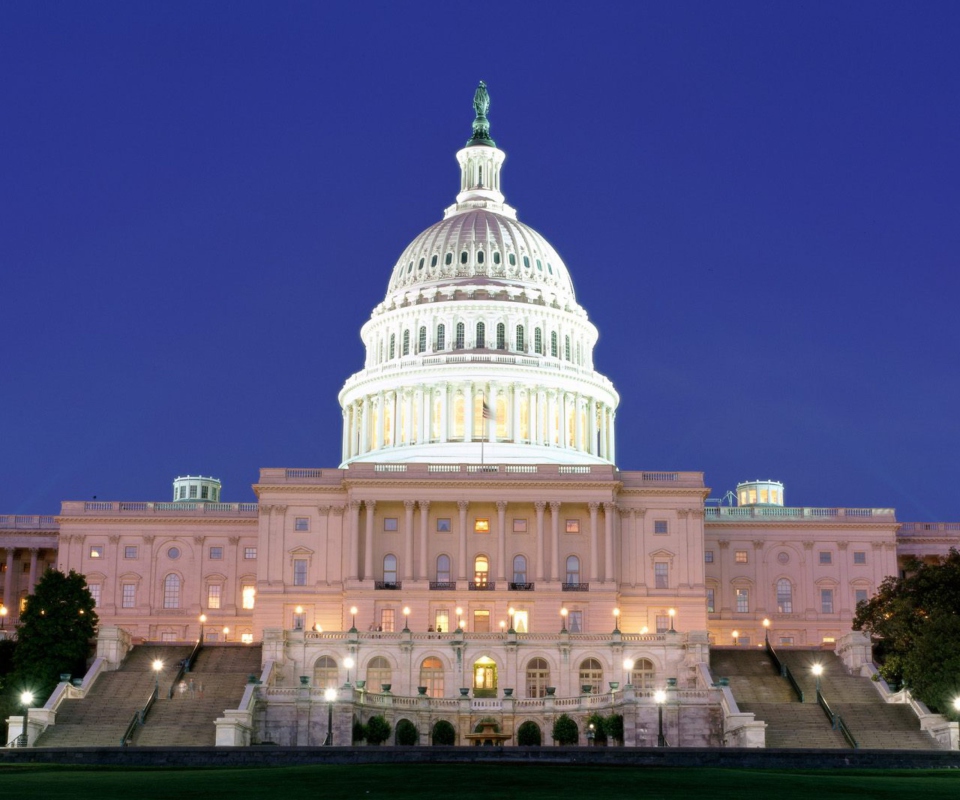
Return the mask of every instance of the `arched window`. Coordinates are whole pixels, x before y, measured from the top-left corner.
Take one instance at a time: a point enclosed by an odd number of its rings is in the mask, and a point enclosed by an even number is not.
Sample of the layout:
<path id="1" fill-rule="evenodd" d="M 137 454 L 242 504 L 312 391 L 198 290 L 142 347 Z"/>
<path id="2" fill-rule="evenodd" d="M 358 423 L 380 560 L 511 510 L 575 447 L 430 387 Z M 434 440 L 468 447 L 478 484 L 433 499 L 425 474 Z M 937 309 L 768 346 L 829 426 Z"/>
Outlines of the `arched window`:
<path id="1" fill-rule="evenodd" d="M 484 252 L 481 250 L 476 253 L 476 259 L 478 264 L 480 264 L 484 263 Z"/>
<path id="2" fill-rule="evenodd" d="M 394 359 L 396 350 L 395 343 L 395 334 L 390 334 L 389 355 L 389 359 Z"/>
<path id="3" fill-rule="evenodd" d="M 465 328 L 464 323 L 460 322 L 456 326 L 456 336 L 454 349 L 463 349 L 465 345 Z"/>
<path id="4" fill-rule="evenodd" d="M 485 324 L 482 322 L 478 322 L 476 326 L 476 343 L 475 345 L 477 348 L 481 348 L 485 347 Z"/>
<path id="5" fill-rule="evenodd" d="M 420 670 L 420 681 L 419 685 L 427 688 L 427 696 L 431 697 L 440 698 L 444 697 L 444 674 L 443 665 L 440 659 L 435 657 L 428 657 L 422 662 Z"/>
<path id="6" fill-rule="evenodd" d="M 792 613 L 792 585 L 789 579 L 782 578 L 778 580 L 776 585 L 778 613 Z"/>
<path id="7" fill-rule="evenodd" d="M 630 675 L 630 682 L 637 688 L 649 689 L 654 687 L 655 672 L 653 663 L 648 659 L 642 658 L 636 660 Z"/>
<path id="8" fill-rule="evenodd" d="M 437 327 L 436 348 L 438 351 L 442 351 L 445 347 L 445 325 L 441 322 Z"/>
<path id="9" fill-rule="evenodd" d="M 526 269 L 530 269 L 530 264 L 529 257 L 525 255 L 523 257 L 523 264 Z"/>
<path id="10" fill-rule="evenodd" d="M 397 557 L 391 554 L 385 556 L 383 562 L 383 579 L 384 583 L 397 583 Z"/>
<path id="11" fill-rule="evenodd" d="M 381 338 L 378 343 L 378 363 L 382 363 L 384 359 L 384 342 Z"/>
<path id="12" fill-rule="evenodd" d="M 550 678 L 550 674 L 548 662 L 543 658 L 533 658 L 528 663 L 526 669 L 526 697 L 531 698 L 541 698 L 546 696 L 546 689 L 549 684 Z"/>
<path id="13" fill-rule="evenodd" d="M 558 357 L 558 335 L 556 331 L 552 331 L 551 334 L 551 356 L 555 358 Z"/>
<path id="14" fill-rule="evenodd" d="M 460 263 L 464 265 L 467 264 L 468 259 L 468 255 L 467 251 L 462 251 L 460 257 Z"/>
<path id="15" fill-rule="evenodd" d="M 501 256 L 499 251 L 494 251 L 493 254 L 493 261 L 495 265 L 499 265 L 501 262 Z"/>
<path id="16" fill-rule="evenodd" d="M 581 663 L 579 672 L 581 690 L 589 685 L 591 694 L 600 694 L 603 678 L 603 671 L 600 662 L 594 658 L 588 658 Z"/>
<path id="17" fill-rule="evenodd" d="M 536 354 L 543 354 L 542 330 L 538 327 L 535 330 L 535 331 L 534 349 Z"/>
<path id="18" fill-rule="evenodd" d="M 448 266 L 452 264 L 453 254 L 449 251 L 445 256 L 444 260 L 444 264 Z"/>
<path id="19" fill-rule="evenodd" d="M 570 338 L 568 334 L 565 338 L 565 360 L 571 361 L 571 353 Z"/>
<path id="20" fill-rule="evenodd" d="M 571 584 L 580 584 L 580 561 L 577 556 L 571 555 L 566 560 L 566 583 Z"/>
<path id="21" fill-rule="evenodd" d="M 431 268 L 437 266 L 438 261 L 438 257 L 435 253 L 434 255 L 432 255 L 430 264 Z"/>
<path id="22" fill-rule="evenodd" d="M 392 684 L 392 670 L 387 659 L 381 656 L 377 656 L 370 660 L 367 669 L 367 690 L 377 692 L 381 691 L 383 684 Z"/>
<path id="23" fill-rule="evenodd" d="M 436 581 L 442 583 L 450 583 L 450 559 L 448 555 L 442 554 L 437 557 L 436 568 Z"/>
<path id="24" fill-rule="evenodd" d="M 477 556 L 475 560 L 475 584 L 478 586 L 486 586 L 489 572 L 489 563 L 486 556 Z"/>
<path id="25" fill-rule="evenodd" d="M 516 555 L 513 560 L 513 582 L 519 584 L 527 584 L 527 561 L 524 555 Z"/>
<path id="26" fill-rule="evenodd" d="M 421 326 L 419 330 L 418 344 L 418 348 L 417 352 L 422 353 L 426 351 L 427 347 L 427 330 L 425 326 Z"/>
<path id="27" fill-rule="evenodd" d="M 576 345 L 576 363 L 582 366 L 582 360 L 581 343 L 578 341 Z"/>
<path id="28" fill-rule="evenodd" d="M 181 581 L 178 575 L 174 574 L 170 574 L 164 579 L 163 590 L 163 608 L 168 608 L 175 609 L 180 608 Z"/>
<path id="29" fill-rule="evenodd" d="M 321 689 L 332 688 L 337 688 L 339 681 L 339 673 L 336 661 L 331 656 L 321 656 L 314 665 L 314 684 Z"/>
<path id="30" fill-rule="evenodd" d="M 523 352 L 525 348 L 524 329 L 523 325 L 516 325 L 516 347 L 517 351 Z"/>
<path id="31" fill-rule="evenodd" d="M 501 350 L 506 349 L 505 332 L 505 327 L 504 323 L 498 323 L 496 328 L 497 334 L 497 349 Z"/>
<path id="32" fill-rule="evenodd" d="M 406 329 L 403 333 L 402 355 L 405 356 L 409 355 L 410 349 L 410 331 Z"/>

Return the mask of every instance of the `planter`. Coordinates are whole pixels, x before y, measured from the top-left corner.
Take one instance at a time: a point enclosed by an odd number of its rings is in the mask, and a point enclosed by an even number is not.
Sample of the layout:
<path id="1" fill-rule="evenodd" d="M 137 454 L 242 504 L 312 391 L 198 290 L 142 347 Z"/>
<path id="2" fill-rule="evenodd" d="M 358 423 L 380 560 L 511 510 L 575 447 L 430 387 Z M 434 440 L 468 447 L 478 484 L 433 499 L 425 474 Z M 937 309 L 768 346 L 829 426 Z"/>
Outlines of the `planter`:
<path id="1" fill-rule="evenodd" d="M 591 694 L 592 690 L 592 685 L 588 685 L 584 684 L 586 685 L 581 685 L 581 689 L 584 694 Z"/>
<path id="2" fill-rule="evenodd" d="M 504 697 L 508 697 L 506 698 L 512 697 L 514 690 L 513 688 L 504 688 L 503 691 Z"/>
<path id="3" fill-rule="evenodd" d="M 381 686 L 381 690 L 383 694 L 389 693 L 392 687 L 392 683 L 382 683 Z"/>
<path id="4" fill-rule="evenodd" d="M 610 681 L 609 685 L 611 692 L 616 692 L 620 685 L 618 681 Z"/>
<path id="5" fill-rule="evenodd" d="M 355 683 L 357 689 L 361 691 L 365 688 L 366 681 L 364 680 L 357 680 Z"/>
<path id="6" fill-rule="evenodd" d="M 424 686 L 418 686 L 417 689 L 419 695 L 422 696 L 426 696 L 428 687 Z"/>
<path id="7" fill-rule="evenodd" d="M 309 680 L 310 680 L 309 676 L 299 676 L 300 684 L 305 687 L 309 685 Z"/>
<path id="8" fill-rule="evenodd" d="M 546 692 L 547 696 L 553 697 L 554 696 L 556 691 L 556 687 L 552 687 L 548 686 L 547 688 L 546 686 Z"/>
<path id="9" fill-rule="evenodd" d="M 71 678 L 71 673 L 61 673 L 59 676 L 60 681 L 63 682 L 69 682 Z"/>
<path id="10" fill-rule="evenodd" d="M 462 697 L 468 697 L 469 695 L 470 689 L 467 687 L 461 687 L 459 690 L 461 698 Z"/>

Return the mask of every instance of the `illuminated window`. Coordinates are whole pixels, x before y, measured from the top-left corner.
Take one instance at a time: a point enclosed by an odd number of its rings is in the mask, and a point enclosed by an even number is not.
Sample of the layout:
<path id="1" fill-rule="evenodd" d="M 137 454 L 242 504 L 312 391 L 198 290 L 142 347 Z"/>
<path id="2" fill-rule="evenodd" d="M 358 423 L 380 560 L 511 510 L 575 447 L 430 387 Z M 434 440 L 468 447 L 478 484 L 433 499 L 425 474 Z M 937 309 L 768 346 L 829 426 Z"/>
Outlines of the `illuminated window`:
<path id="1" fill-rule="evenodd" d="M 292 626 L 294 630 L 304 630 L 306 621 L 306 613 L 301 611 L 301 612 L 294 611 L 292 615 Z"/>
<path id="2" fill-rule="evenodd" d="M 475 610 L 473 617 L 473 632 L 478 633 L 485 633 L 490 632 L 490 612 L 487 610 Z"/>
<path id="3" fill-rule="evenodd" d="M 665 520 L 655 520 L 654 525 L 654 534 L 668 534 L 668 522 Z"/>
<path id="4" fill-rule="evenodd" d="M 486 586 L 487 584 L 489 571 L 489 563 L 487 557 L 483 556 L 478 556 L 475 560 L 475 574 L 474 581 L 479 586 Z"/>
<path id="5" fill-rule="evenodd" d="M 103 557 L 104 550 L 103 546 L 91 546 L 89 552 L 89 557 L 92 559 L 98 559 Z"/>
<path id="6" fill-rule="evenodd" d="M 208 588 L 207 607 L 210 609 L 220 609 L 221 605 L 221 593 L 222 587 L 219 585 L 210 585 Z"/>
<path id="7" fill-rule="evenodd" d="M 257 547 L 246 547 L 244 550 L 244 557 L 246 560 L 255 559 L 257 558 Z"/>
<path id="8" fill-rule="evenodd" d="M 665 589 L 669 588 L 669 564 L 666 562 L 657 562 L 654 564 L 655 576 L 655 588 L 660 589 Z"/>
<path id="9" fill-rule="evenodd" d="M 241 642 L 245 644 L 253 644 L 253 633 L 241 633 Z"/>
<path id="10" fill-rule="evenodd" d="M 748 555 L 746 550 L 736 550 L 735 553 L 735 563 L 740 564 L 744 564 L 748 563 Z"/>
<path id="11" fill-rule="evenodd" d="M 550 674 L 548 662 L 543 658 L 535 658 L 529 661 L 526 668 L 526 697 L 531 698 L 541 698 L 546 696 L 546 689 L 550 682 Z"/>
<path id="12" fill-rule="evenodd" d="M 337 688 L 339 683 L 339 670 L 336 662 L 334 658 L 330 656 L 322 656 L 316 662 L 314 668 L 314 682 L 320 689 L 333 688 Z"/>
<path id="13" fill-rule="evenodd" d="M 295 531 L 309 531 L 309 518 L 305 517 L 297 517 L 295 520 Z"/>
<path id="14" fill-rule="evenodd" d="M 420 675 L 420 681 L 419 685 L 427 688 L 427 696 L 441 699 L 444 695 L 444 672 L 443 665 L 440 659 L 436 657 L 428 657 L 421 662 Z"/>
<path id="15" fill-rule="evenodd" d="M 580 532 L 580 523 L 579 519 L 567 519 L 565 525 L 565 532 L 573 534 Z"/>
<path id="16" fill-rule="evenodd" d="M 635 688 L 649 689 L 654 687 L 655 671 L 653 663 L 648 659 L 642 658 L 636 660 L 630 675 L 630 681 Z"/>
<path id="17" fill-rule="evenodd" d="M 768 503 L 768 491 L 765 487 L 760 490 L 760 503 L 764 504 Z"/>
<path id="18" fill-rule="evenodd" d="M 435 614 L 435 628 L 437 632 L 450 632 L 449 615 L 449 609 L 436 609 Z"/>
<path id="19" fill-rule="evenodd" d="M 862 551 L 855 551 L 853 555 L 854 557 L 853 562 L 857 565 L 866 565 L 866 552 Z"/>
<path id="20" fill-rule="evenodd" d="M 745 588 L 739 588 L 735 590 L 736 602 L 736 611 L 739 613 L 745 613 L 749 612 L 749 590 Z"/>
<path id="21" fill-rule="evenodd" d="M 380 627 L 383 632 L 393 632 L 395 627 L 395 610 L 391 608 L 381 609 L 380 620 Z"/>
<path id="22" fill-rule="evenodd" d="M 436 528 L 437 532 L 451 532 L 451 522 L 450 518 L 438 518 L 437 521 Z"/>
<path id="23" fill-rule="evenodd" d="M 398 518 L 392 518 L 388 517 L 384 519 L 383 530 L 387 532 L 396 532 L 398 529 Z"/>
<path id="24" fill-rule="evenodd" d="M 821 605 L 821 613 L 828 614 L 834 613 L 834 594 L 833 589 L 820 589 Z"/>
<path id="25" fill-rule="evenodd" d="M 122 608 L 134 608 L 136 605 L 136 584 L 126 583 L 121 585 Z"/>
<path id="26" fill-rule="evenodd" d="M 528 612 L 525 610 L 516 610 L 514 614 L 514 629 L 519 633 L 526 633 L 528 630 Z"/>
<path id="27" fill-rule="evenodd" d="M 603 675 L 602 667 L 598 659 L 593 658 L 589 658 L 581 662 L 579 670 L 580 687 L 591 686 L 591 694 L 599 694 L 601 690 Z"/>
<path id="28" fill-rule="evenodd" d="M 748 492 L 748 503 L 751 505 L 756 504 L 757 498 L 756 490 L 751 488 Z"/>
<path id="29" fill-rule="evenodd" d="M 307 559 L 294 559 L 293 566 L 294 570 L 293 575 L 293 583 L 297 586 L 305 586 L 307 582 Z"/>
<path id="30" fill-rule="evenodd" d="M 527 520 L 525 519 L 514 518 L 512 521 L 512 529 L 514 533 L 527 533 Z"/>
<path id="31" fill-rule="evenodd" d="M 474 525 L 474 529 L 476 533 L 488 533 L 490 529 L 489 526 L 489 519 L 485 518 L 477 518 Z"/>
<path id="32" fill-rule="evenodd" d="M 170 574 L 164 579 L 163 590 L 163 608 L 180 608 L 180 596 L 181 582 L 179 577 L 175 574 Z"/>
<path id="33" fill-rule="evenodd" d="M 125 546 L 124 551 L 124 559 L 138 559 L 138 546 Z"/>
<path id="34" fill-rule="evenodd" d="M 213 546 L 209 548 L 209 560 L 222 560 L 223 556 L 223 546 Z"/>
<path id="35" fill-rule="evenodd" d="M 667 633 L 670 628 L 670 619 L 669 615 L 657 615 L 655 618 L 655 629 L 657 634 Z"/>
<path id="36" fill-rule="evenodd" d="M 254 609 L 255 605 L 256 589 L 254 585 L 243 585 L 242 590 L 242 608 L 246 610 L 250 610 Z"/>
<path id="37" fill-rule="evenodd" d="M 828 551 L 819 551 L 819 564 L 824 565 L 828 565 L 832 564 L 832 552 Z"/>

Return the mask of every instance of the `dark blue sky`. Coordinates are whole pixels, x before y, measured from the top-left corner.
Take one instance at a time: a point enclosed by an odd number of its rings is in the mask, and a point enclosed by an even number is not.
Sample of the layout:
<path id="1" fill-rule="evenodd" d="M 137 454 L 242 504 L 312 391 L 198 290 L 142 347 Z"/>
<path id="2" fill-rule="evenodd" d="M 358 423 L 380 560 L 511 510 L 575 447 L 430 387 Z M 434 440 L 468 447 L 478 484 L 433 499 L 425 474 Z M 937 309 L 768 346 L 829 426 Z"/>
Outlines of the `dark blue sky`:
<path id="1" fill-rule="evenodd" d="M 756 476 L 784 481 L 788 505 L 892 506 L 906 520 L 960 520 L 960 337 L 957 320 L 960 189 L 960 3 L 609 3 L 219 3 L 6 3 L 0 6 L 0 513 L 55 513 L 62 499 L 166 500 L 176 474 L 212 474 L 224 480 L 224 500 L 247 501 L 261 466 L 336 466 L 341 450 L 338 390 L 364 360 L 358 329 L 383 296 L 391 268 L 408 241 L 439 218 L 459 187 L 454 153 L 470 135 L 472 93 L 479 78 L 490 85 L 492 135 L 509 156 L 502 177 L 507 200 L 557 247 L 574 277 L 579 299 L 601 331 L 596 364 L 619 388 L 618 458 L 621 468 L 703 470 L 716 496 Z"/>

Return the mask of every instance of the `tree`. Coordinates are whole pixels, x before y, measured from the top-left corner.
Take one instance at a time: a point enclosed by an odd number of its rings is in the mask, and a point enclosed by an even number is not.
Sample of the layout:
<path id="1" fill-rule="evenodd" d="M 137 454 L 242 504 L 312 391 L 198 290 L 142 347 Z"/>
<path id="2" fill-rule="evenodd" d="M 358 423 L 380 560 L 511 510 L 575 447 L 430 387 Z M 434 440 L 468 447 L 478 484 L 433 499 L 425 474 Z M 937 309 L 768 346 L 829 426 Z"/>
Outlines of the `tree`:
<path id="1" fill-rule="evenodd" d="M 598 712 L 594 712 L 587 717 L 586 722 L 587 727 L 593 724 L 594 732 L 594 745 L 599 746 L 606 746 L 607 740 L 605 718 Z"/>
<path id="2" fill-rule="evenodd" d="M 445 720 L 440 720 L 435 723 L 432 733 L 432 745 L 445 745 L 447 746 L 456 744 L 456 730 L 450 722 Z"/>
<path id="3" fill-rule="evenodd" d="M 880 672 L 887 681 L 895 684 L 905 681 L 915 697 L 934 709 L 947 711 L 960 690 L 960 555 L 955 548 L 931 564 L 914 560 L 907 564 L 903 577 L 889 577 L 883 581 L 874 597 L 858 605 L 853 628 L 870 634 L 875 643 L 875 652 L 881 664 Z"/>
<path id="4" fill-rule="evenodd" d="M 11 683 L 17 690 L 30 689 L 41 703 L 52 691 L 62 673 L 84 676 L 91 642 L 94 637 L 98 620 L 94 600 L 87 587 L 84 576 L 71 570 L 68 575 L 56 570 L 47 570 L 36 585 L 34 593 L 27 597 L 26 608 L 22 614 L 14 657 L 14 675 Z"/>
<path id="5" fill-rule="evenodd" d="M 603 719 L 603 728 L 607 738 L 616 742 L 622 745 L 624 737 L 624 724 L 623 715 L 614 713 Z"/>
<path id="6" fill-rule="evenodd" d="M 417 745 L 419 742 L 419 735 L 416 725 L 408 719 L 402 719 L 397 723 L 396 730 L 396 741 L 398 745 L 409 746 Z"/>
<path id="7" fill-rule="evenodd" d="M 578 743 L 579 739 L 579 730 L 574 720 L 564 713 L 557 717 L 554 723 L 552 731 L 552 738 L 560 745 L 574 745 Z"/>
<path id="8" fill-rule="evenodd" d="M 533 721 L 528 720 L 522 723 L 519 727 L 517 733 L 517 742 L 518 746 L 534 746 L 538 747 L 542 744 L 542 739 L 540 727 Z"/>
<path id="9" fill-rule="evenodd" d="M 370 745 L 379 745 L 388 740 L 392 730 L 390 723 L 382 715 L 372 717 L 365 726 L 366 740 Z"/>

